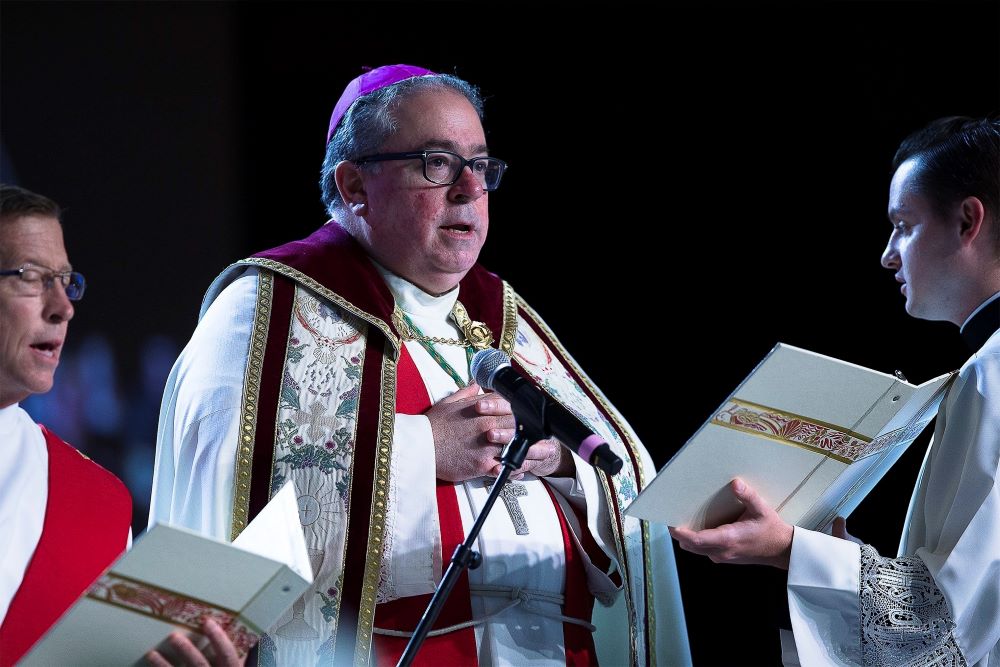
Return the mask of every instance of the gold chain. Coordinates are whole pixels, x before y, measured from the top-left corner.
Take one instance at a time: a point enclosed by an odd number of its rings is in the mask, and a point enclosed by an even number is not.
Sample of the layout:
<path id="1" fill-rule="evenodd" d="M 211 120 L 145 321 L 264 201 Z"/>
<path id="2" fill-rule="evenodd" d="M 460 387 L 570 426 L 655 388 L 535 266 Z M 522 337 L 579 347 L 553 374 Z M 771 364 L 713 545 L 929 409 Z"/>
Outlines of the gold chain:
<path id="1" fill-rule="evenodd" d="M 477 349 L 487 349 L 493 341 L 492 331 L 483 323 L 471 320 L 462 304 L 457 300 L 450 314 L 463 332 L 465 338 L 459 339 L 427 336 L 413 330 L 399 306 L 395 304 L 392 316 L 393 324 L 404 341 L 411 340 L 462 347 L 473 347 Z"/>
<path id="2" fill-rule="evenodd" d="M 469 343 L 465 340 L 452 339 L 422 335 L 415 333 L 409 326 L 403 318 L 398 316 L 394 311 L 393 316 L 394 324 L 399 332 L 401 338 L 405 341 L 409 341 L 413 340 L 448 345 L 464 347 L 469 346 Z"/>

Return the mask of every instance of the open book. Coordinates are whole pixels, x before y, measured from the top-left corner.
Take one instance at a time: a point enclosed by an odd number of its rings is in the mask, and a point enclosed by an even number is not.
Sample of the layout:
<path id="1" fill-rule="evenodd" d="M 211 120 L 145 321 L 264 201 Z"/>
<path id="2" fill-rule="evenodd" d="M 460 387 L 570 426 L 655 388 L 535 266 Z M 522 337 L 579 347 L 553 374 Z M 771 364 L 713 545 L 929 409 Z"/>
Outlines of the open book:
<path id="1" fill-rule="evenodd" d="M 708 419 L 625 511 L 627 515 L 671 525 L 700 529 L 734 521 L 744 510 L 727 486 L 736 476 L 753 486 L 787 523 L 821 531 L 837 516 L 848 516 L 934 417 L 954 372 L 914 386 L 904 379 L 779 343 Z"/>
<path id="2" fill-rule="evenodd" d="M 167 524 L 154 525 L 92 585 L 18 664 L 25 666 L 80 665 L 133 665 L 156 646 L 169 657 L 170 647 L 161 644 L 172 631 L 185 631 L 202 650 L 209 643 L 200 633 L 204 616 L 214 619 L 227 633 L 242 656 L 251 648 L 260 634 L 273 625 L 314 579 L 298 517 L 296 493 L 292 484 L 284 486 L 233 543 L 222 542 Z"/>

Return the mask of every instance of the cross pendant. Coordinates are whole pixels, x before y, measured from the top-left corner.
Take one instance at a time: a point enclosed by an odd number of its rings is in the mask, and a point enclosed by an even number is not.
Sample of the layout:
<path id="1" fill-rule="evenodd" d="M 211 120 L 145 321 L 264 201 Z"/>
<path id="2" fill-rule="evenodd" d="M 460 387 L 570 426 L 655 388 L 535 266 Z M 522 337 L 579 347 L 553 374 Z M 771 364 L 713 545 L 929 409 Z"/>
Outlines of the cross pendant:
<path id="1" fill-rule="evenodd" d="M 526 518 L 519 504 L 517 498 L 527 496 L 527 489 L 524 484 L 512 481 L 508 481 L 502 488 L 500 497 L 503 500 L 514 527 L 517 535 L 525 535 L 529 534 L 529 530 Z M 492 487 L 495 480 L 487 479 L 484 484 L 488 488 Z"/>

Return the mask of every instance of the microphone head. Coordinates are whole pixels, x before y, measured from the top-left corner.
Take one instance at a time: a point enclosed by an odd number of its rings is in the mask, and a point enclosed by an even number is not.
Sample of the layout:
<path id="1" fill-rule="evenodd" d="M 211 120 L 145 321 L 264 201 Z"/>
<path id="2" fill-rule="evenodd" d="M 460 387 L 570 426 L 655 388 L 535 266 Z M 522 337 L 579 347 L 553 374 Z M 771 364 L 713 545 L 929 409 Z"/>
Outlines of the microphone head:
<path id="1" fill-rule="evenodd" d="M 494 390 L 492 383 L 495 372 L 505 366 L 510 366 L 510 359 L 508 355 L 500 350 L 492 349 L 487 349 L 476 352 L 472 359 L 470 366 L 470 372 L 475 382 L 485 389 Z"/>

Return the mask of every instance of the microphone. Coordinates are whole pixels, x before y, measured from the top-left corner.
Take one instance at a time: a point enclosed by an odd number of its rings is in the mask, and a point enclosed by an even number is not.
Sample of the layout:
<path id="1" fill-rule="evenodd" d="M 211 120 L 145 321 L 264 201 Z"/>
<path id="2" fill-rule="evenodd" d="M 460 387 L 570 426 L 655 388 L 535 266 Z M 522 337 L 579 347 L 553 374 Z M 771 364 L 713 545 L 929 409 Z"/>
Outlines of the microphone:
<path id="1" fill-rule="evenodd" d="M 526 425 L 533 427 L 548 437 L 556 437 L 562 444 L 592 465 L 613 475 L 619 472 L 623 463 L 606 442 L 588 428 L 564 406 L 543 392 L 512 367 L 508 355 L 499 350 L 485 349 L 476 353 L 471 362 L 470 371 L 477 384 L 500 394 L 511 403 L 515 417 Z"/>

